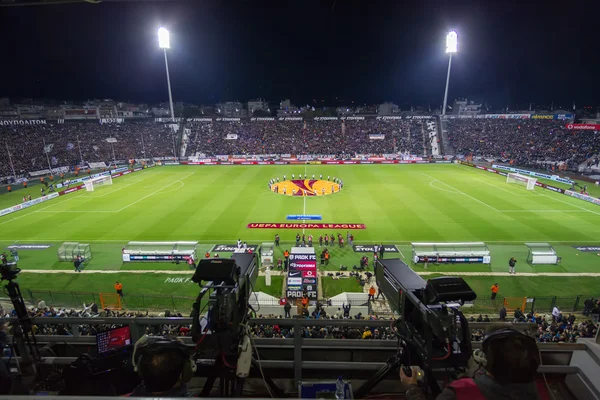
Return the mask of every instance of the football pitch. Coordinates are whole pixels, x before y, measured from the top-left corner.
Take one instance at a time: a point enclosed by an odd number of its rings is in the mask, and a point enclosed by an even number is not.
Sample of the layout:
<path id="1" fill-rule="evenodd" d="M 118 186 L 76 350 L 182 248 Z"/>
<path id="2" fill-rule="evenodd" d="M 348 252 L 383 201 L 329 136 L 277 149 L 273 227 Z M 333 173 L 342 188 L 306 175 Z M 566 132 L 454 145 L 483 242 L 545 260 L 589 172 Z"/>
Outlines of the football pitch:
<path id="1" fill-rule="evenodd" d="M 298 223 L 285 220 L 289 214 L 319 214 L 323 223 L 346 224 L 364 224 L 366 229 L 352 231 L 356 244 L 396 244 L 399 250 L 396 255 L 411 265 L 411 242 L 486 242 L 492 253 L 492 264 L 432 265 L 425 272 L 420 264 L 414 269 L 423 274 L 450 273 L 463 275 L 480 297 L 487 298 L 491 283 L 500 283 L 500 296 L 600 296 L 600 258 L 596 252 L 580 252 L 573 245 L 600 245 L 600 207 L 539 188 L 529 192 L 522 186 L 505 183 L 506 178 L 469 167 L 451 164 L 421 165 L 317 165 L 273 166 L 167 166 L 148 169 L 115 179 L 112 186 L 101 187 L 93 192 L 79 191 L 0 218 L 0 244 L 3 249 L 12 244 L 47 244 L 47 250 L 19 250 L 21 273 L 17 280 L 24 289 L 61 291 L 112 292 L 115 280 L 123 281 L 125 293 L 195 296 L 199 288 L 187 279 L 191 273 L 185 264 L 157 263 L 122 263 L 121 250 L 128 241 L 200 241 L 199 256 L 217 244 L 235 244 L 238 238 L 251 244 L 272 242 L 276 232 L 281 236 L 282 245 L 274 257 L 280 257 L 282 249 L 291 247 L 298 229 L 248 229 L 250 223 Z M 289 180 L 292 174 L 339 177 L 345 182 L 341 192 L 322 196 L 285 196 L 268 190 L 268 181 L 286 174 Z M 90 243 L 93 257 L 82 273 L 74 273 L 72 263 L 57 261 L 57 249 L 65 241 Z M 532 266 L 526 263 L 527 251 L 526 242 L 551 242 L 562 259 L 560 265 Z M 331 263 L 324 270 L 339 270 L 339 265 L 356 266 L 363 253 L 355 253 L 350 246 L 342 248 L 336 246 L 331 249 Z M 0 196 L 0 209 L 20 203 L 24 190 Z M 256 289 L 280 296 L 283 279 L 276 279 L 271 287 L 264 287 L 264 278 L 259 278 Z M 322 291 L 329 296 L 343 290 L 362 289 L 357 285 L 332 283 Z M 325 233 L 346 236 L 344 229 L 304 230 L 316 238 Z M 517 276 L 506 276 L 508 258 L 517 257 Z"/>

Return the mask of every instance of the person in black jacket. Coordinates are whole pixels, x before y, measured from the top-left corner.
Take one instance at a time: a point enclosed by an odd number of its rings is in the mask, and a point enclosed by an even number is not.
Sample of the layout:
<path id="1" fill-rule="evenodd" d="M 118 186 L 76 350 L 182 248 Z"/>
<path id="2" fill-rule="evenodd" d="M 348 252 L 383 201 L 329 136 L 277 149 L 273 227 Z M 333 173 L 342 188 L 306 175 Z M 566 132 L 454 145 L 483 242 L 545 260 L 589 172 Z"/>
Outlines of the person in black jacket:
<path id="1" fill-rule="evenodd" d="M 291 318 L 290 311 L 292 307 L 291 306 L 289 300 L 287 300 L 285 306 L 284 304 L 285 318 Z"/>
<path id="2" fill-rule="evenodd" d="M 351 306 L 350 304 L 346 305 L 344 304 L 342 305 L 344 312 L 343 314 L 344 318 L 349 318 L 349 317 Z"/>
<path id="3" fill-rule="evenodd" d="M 379 259 L 382 260 L 384 259 L 384 253 L 385 251 L 384 246 L 382 243 L 379 247 Z"/>
<path id="4" fill-rule="evenodd" d="M 511 274 L 515 274 L 515 266 L 517 262 L 517 261 L 513 256 L 509 261 L 509 273 Z"/>
<path id="5" fill-rule="evenodd" d="M 436 400 L 480 399 L 493 400 L 538 400 L 548 395 L 545 388 L 535 384 L 537 369 L 540 364 L 539 354 L 535 340 L 523 334 L 499 335 L 495 338 L 488 339 L 495 331 L 491 331 L 484 339 L 483 346 L 483 353 L 486 359 L 483 373 L 475 373 L 473 378 L 464 378 L 456 380 L 449 385 L 437 396 Z M 417 370 L 413 368 L 411 377 L 408 377 L 400 367 L 400 378 L 405 390 L 405 400 L 426 400 L 425 394 L 417 385 Z M 545 396 L 540 395 L 541 391 L 545 392 Z"/>

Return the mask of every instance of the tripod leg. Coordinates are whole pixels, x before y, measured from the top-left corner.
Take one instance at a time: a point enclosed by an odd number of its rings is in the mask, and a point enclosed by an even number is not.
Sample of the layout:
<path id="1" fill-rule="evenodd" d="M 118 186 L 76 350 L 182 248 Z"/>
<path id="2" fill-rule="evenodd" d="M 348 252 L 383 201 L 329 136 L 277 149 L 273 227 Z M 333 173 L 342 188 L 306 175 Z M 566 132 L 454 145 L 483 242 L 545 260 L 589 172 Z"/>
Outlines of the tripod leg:
<path id="1" fill-rule="evenodd" d="M 285 395 L 284 391 L 279 388 L 269 376 L 265 375 L 264 374 L 264 379 L 266 383 L 269 387 L 274 398 L 281 398 L 285 397 Z M 254 357 L 252 360 L 252 366 L 256 369 L 256 373 L 260 376 L 261 376 L 260 368 L 258 362 Z"/>
<path id="2" fill-rule="evenodd" d="M 221 357 L 217 356 L 210 375 L 208 376 L 203 388 L 202 392 L 200 393 L 200 397 L 209 397 L 211 391 L 213 387 L 216 380 L 219 376 L 223 366 L 222 364 Z"/>
<path id="3" fill-rule="evenodd" d="M 400 358 L 395 356 L 389 359 L 383 367 L 379 370 L 368 380 L 360 387 L 354 391 L 354 398 L 359 399 L 364 397 L 387 376 L 390 372 L 398 367 L 400 363 Z"/>

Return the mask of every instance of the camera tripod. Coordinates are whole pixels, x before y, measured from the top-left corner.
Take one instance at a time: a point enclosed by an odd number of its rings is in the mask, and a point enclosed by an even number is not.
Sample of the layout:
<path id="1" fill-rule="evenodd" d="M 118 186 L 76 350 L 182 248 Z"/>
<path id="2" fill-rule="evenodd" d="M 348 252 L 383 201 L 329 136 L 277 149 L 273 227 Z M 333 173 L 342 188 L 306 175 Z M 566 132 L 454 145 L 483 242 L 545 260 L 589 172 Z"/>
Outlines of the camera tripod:
<path id="1" fill-rule="evenodd" d="M 5 285 L 5 290 L 11 300 L 17 316 L 17 323 L 13 325 L 13 336 L 16 347 L 21 358 L 21 362 L 19 365 L 22 375 L 36 376 L 42 379 L 41 372 L 35 365 L 40 362 L 41 358 L 36 339 L 32 329 L 33 324 L 28 314 L 22 294 L 19 285 L 14 280 L 20 271 L 18 268 L 12 269 L 10 268 L 16 264 L 12 262 L 12 265 L 7 264 L 0 267 L 1 279 L 9 282 Z M 27 371 L 23 371 L 24 367 Z"/>

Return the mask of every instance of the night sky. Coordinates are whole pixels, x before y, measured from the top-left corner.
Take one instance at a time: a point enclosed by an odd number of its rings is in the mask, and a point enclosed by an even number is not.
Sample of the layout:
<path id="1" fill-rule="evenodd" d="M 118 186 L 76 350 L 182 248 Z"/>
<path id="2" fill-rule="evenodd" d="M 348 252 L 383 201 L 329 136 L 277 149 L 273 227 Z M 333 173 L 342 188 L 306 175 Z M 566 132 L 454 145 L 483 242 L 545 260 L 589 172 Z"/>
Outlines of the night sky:
<path id="1" fill-rule="evenodd" d="M 0 8 L 0 30 L 3 34 L 2 57 L 0 61 L 0 96 L 46 98 L 77 101 L 92 98 L 108 98 L 151 103 L 167 100 L 164 56 L 157 44 L 156 31 L 161 24 L 171 30 L 171 48 L 168 53 L 174 100 L 202 104 L 259 97 L 274 101 L 289 98 L 296 104 L 355 104 L 391 101 L 402 104 L 439 106 L 442 100 L 448 60 L 444 52 L 447 30 L 456 29 L 459 35 L 459 54 L 453 57 L 449 99 L 463 97 L 487 103 L 496 108 L 532 102 L 572 108 L 572 104 L 597 106 L 600 102 L 600 7 L 597 2 L 452 1 L 300 0 L 260 1 L 196 0 L 192 1 L 128 1 L 97 4 L 74 4 Z"/>

